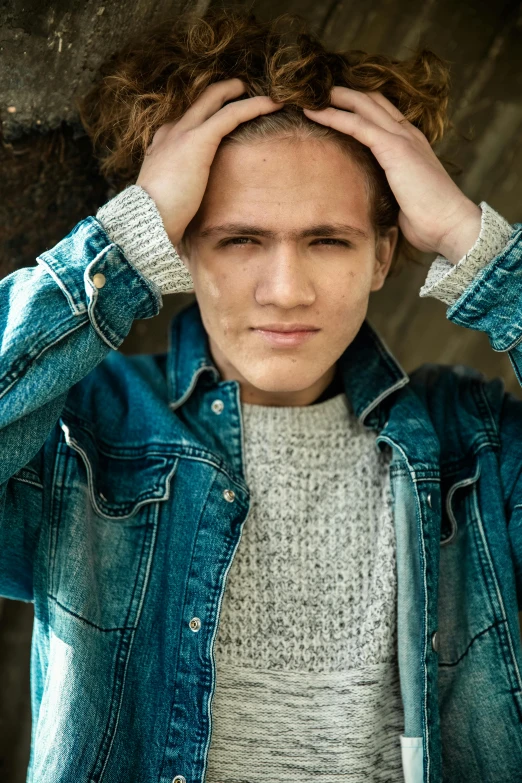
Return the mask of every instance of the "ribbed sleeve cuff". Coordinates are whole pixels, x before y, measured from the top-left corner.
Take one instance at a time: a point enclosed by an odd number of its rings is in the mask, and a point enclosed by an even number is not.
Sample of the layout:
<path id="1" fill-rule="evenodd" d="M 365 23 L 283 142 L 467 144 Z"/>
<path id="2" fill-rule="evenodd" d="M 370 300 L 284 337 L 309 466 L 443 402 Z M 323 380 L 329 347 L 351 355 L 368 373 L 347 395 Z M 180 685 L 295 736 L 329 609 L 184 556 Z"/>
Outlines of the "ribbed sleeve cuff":
<path id="1" fill-rule="evenodd" d="M 443 256 L 439 255 L 435 258 L 430 267 L 424 284 L 420 290 L 420 297 L 432 296 L 451 306 L 456 302 L 478 273 L 491 261 L 496 257 L 507 243 L 512 233 L 512 227 L 504 218 L 485 202 L 481 201 L 480 205 L 482 212 L 480 234 L 472 247 L 455 266 Z"/>
<path id="2" fill-rule="evenodd" d="M 119 246 L 127 260 L 135 266 L 143 276 L 153 281 L 159 288 L 162 294 L 178 293 L 190 290 L 194 287 L 191 275 L 172 244 L 165 230 L 161 216 L 154 201 L 142 187 L 134 185 L 128 187 L 101 207 L 95 216 L 111 240 Z"/>

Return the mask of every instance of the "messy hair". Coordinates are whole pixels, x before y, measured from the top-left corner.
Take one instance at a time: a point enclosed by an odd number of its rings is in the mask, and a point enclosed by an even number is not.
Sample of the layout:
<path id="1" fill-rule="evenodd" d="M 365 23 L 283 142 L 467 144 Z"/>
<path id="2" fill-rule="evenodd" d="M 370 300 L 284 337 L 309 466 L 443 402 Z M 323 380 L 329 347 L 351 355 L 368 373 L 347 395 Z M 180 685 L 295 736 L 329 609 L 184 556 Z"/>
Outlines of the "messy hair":
<path id="1" fill-rule="evenodd" d="M 266 95 L 285 106 L 276 113 L 257 117 L 238 126 L 222 143 L 250 143 L 271 137 L 317 138 L 331 140 L 346 150 L 359 165 L 365 177 L 371 223 L 377 237 L 398 223 L 399 207 L 382 168 L 368 147 L 348 135 L 314 122 L 304 115 L 302 108 L 321 109 L 329 105 L 332 86 L 339 85 L 362 91 L 378 90 L 404 114 L 405 118 L 423 132 L 432 148 L 452 126 L 447 113 L 450 81 L 448 64 L 429 49 L 423 48 L 404 60 L 354 49 L 343 52 L 328 51 L 299 15 L 284 14 L 269 22 L 260 21 L 251 12 L 211 9 L 201 16 L 185 13 L 148 31 L 129 43 L 102 66 L 99 80 L 79 103 L 80 117 L 99 157 L 101 170 L 117 189 L 135 180 L 145 153 L 155 132 L 162 124 L 179 119 L 210 83 L 236 76 L 247 84 L 247 96 Z M 399 229 L 399 238 L 390 270 L 397 271 L 400 259 L 416 260 L 415 253 Z"/>

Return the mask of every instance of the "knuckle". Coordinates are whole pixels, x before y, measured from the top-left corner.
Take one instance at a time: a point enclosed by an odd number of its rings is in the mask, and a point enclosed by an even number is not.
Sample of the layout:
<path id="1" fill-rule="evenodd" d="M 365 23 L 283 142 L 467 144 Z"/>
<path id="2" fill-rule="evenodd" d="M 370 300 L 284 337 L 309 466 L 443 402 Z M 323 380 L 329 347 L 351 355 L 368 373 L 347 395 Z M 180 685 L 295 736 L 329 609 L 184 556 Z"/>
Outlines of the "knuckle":
<path id="1" fill-rule="evenodd" d="M 237 110 L 237 106 L 235 101 L 231 103 L 227 103 L 226 105 L 221 108 L 220 112 L 225 116 L 233 115 Z"/>
<path id="2" fill-rule="evenodd" d="M 408 123 L 411 134 L 421 141 L 427 141 L 427 139 L 425 135 L 419 128 L 414 125 L 410 123 Z"/>
<path id="3" fill-rule="evenodd" d="M 251 109 L 256 110 L 262 109 L 267 106 L 271 103 L 269 98 L 265 96 L 254 96 L 248 99 L 249 103 L 245 106 L 245 110 Z"/>
<path id="4" fill-rule="evenodd" d="M 198 128 L 192 128 L 187 130 L 180 136 L 178 140 L 178 144 L 180 147 L 184 146 L 188 147 L 192 147 L 198 138 Z"/>

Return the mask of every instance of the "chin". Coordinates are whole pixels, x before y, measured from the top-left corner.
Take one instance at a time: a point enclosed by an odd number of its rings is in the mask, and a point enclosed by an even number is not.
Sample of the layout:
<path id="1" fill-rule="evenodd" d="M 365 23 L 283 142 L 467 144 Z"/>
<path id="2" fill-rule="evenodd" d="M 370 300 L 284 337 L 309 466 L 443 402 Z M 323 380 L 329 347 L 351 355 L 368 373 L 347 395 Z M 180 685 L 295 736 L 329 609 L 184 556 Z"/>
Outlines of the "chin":
<path id="1" fill-rule="evenodd" d="M 307 389 L 317 382 L 323 373 L 319 372 L 311 373 L 304 368 L 301 372 L 296 368 L 279 372 L 275 368 L 269 371 L 252 372 L 251 366 L 248 371 L 242 375 L 249 384 L 258 389 L 265 392 L 280 393 L 296 393 Z"/>

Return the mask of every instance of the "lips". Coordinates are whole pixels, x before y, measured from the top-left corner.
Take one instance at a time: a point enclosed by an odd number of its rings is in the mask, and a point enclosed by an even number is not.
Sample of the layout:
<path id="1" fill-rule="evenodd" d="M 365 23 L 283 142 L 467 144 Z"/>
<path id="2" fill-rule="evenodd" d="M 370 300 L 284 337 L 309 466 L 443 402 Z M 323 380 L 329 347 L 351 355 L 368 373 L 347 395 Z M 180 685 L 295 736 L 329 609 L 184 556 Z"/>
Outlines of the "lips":
<path id="1" fill-rule="evenodd" d="M 318 328 L 303 328 L 303 325 L 298 325 L 298 329 L 294 327 L 292 331 L 286 329 L 282 330 L 280 326 L 278 330 L 271 328 L 256 328 L 252 330 L 272 346 L 287 347 L 294 347 L 302 344 L 310 339 L 320 331 Z"/>
<path id="2" fill-rule="evenodd" d="M 291 333 L 305 331 L 318 331 L 319 329 L 313 325 L 302 324 L 298 323 L 284 324 L 273 323 L 271 324 L 264 325 L 254 328 L 265 331 L 269 331 L 281 333 Z"/>

